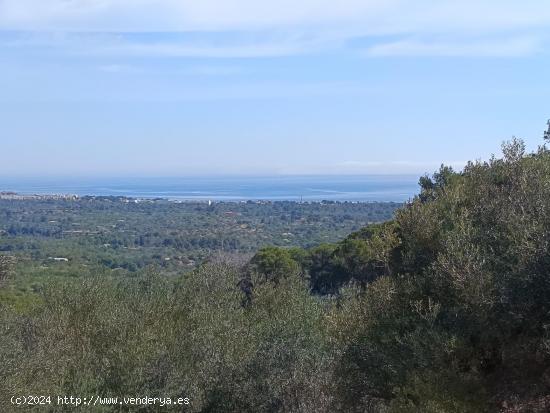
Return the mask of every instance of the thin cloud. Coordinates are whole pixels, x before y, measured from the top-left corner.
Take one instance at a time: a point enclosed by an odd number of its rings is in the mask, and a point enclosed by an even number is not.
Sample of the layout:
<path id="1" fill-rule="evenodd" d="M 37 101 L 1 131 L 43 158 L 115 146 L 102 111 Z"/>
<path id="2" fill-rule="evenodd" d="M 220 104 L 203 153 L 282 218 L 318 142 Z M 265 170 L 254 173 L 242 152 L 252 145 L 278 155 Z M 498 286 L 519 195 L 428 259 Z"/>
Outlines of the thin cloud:
<path id="1" fill-rule="evenodd" d="M 284 0 L 259 2 L 255 0 L 34 0 L 1 0 L 0 5 L 0 27 L 6 29 L 27 30 L 114 31 L 179 31 L 254 30 L 286 27 L 297 28 L 324 28 L 347 27 L 351 24 L 364 29 L 365 33 L 379 32 L 377 34 L 413 32 L 418 33 L 481 30 L 505 30 L 546 26 L 550 23 L 550 8 L 539 0 L 484 0 L 463 0 L 459 2 L 452 0 L 341 0 L 337 2 L 322 0 Z"/>
<path id="2" fill-rule="evenodd" d="M 208 65 L 196 65 L 184 69 L 180 72 L 187 75 L 202 76 L 226 76 L 241 75 L 247 73 L 247 71 L 244 67 L 236 66 L 230 66 Z"/>
<path id="3" fill-rule="evenodd" d="M 62 0 L 2 0 L 0 4 L 0 27 L 25 30 L 30 30 L 117 31 L 125 31 L 236 30 L 279 27 L 291 25 L 298 26 L 354 19 L 359 15 L 367 17 L 380 12 L 386 13 L 402 1 L 398 0 L 342 0 L 337 5 L 331 2 L 315 0 L 279 0 L 275 2 L 259 2 L 252 0 L 200 0 Z"/>
<path id="4" fill-rule="evenodd" d="M 531 36 L 511 38 L 497 40 L 471 40 L 471 39 L 456 41 L 429 41 L 411 40 L 409 39 L 375 45 L 366 50 L 365 55 L 371 57 L 391 57 L 395 56 L 400 57 L 404 56 L 417 57 L 521 57 L 536 54 L 542 50 L 542 46 L 540 40 Z"/>
<path id="5" fill-rule="evenodd" d="M 101 72 L 111 74 L 151 74 L 168 76 L 166 75 L 180 75 L 196 77 L 224 77 L 237 75 L 241 75 L 247 73 L 244 67 L 238 66 L 216 65 L 193 65 L 167 69 L 160 70 L 154 67 L 133 65 L 125 64 L 111 63 L 97 66 L 97 69 Z"/>
<path id="6" fill-rule="evenodd" d="M 125 42 L 119 42 L 113 44 L 103 45 L 85 53 L 90 54 L 136 57 L 185 57 L 208 58 L 254 58 L 286 56 L 302 53 L 308 49 L 300 45 L 296 45 L 281 43 L 267 43 L 218 46 L 206 44 L 184 44 L 161 42 L 147 43 Z"/>
<path id="7" fill-rule="evenodd" d="M 55 32 L 59 35 L 48 40 L 57 42 L 60 50 L 64 47 L 68 53 L 157 57 L 203 57 L 226 58 L 235 57 L 254 58 L 298 55 L 346 47 L 348 41 L 362 37 L 394 36 L 404 40 L 375 44 L 365 52 L 370 56 L 524 56 L 534 54 L 544 49 L 546 38 L 544 34 L 550 28 L 550 7 L 539 0 L 525 0 L 520 3 L 514 0 L 394 0 L 341 0 L 337 2 L 322 0 L 282 0 L 266 2 L 249 0 L 0 0 L 0 30 L 42 34 Z M 133 33 L 148 33 L 154 39 L 160 33 L 194 33 L 192 40 L 158 41 L 152 42 L 127 37 Z M 59 33 L 72 35 L 71 40 L 64 39 Z M 455 39 L 452 41 L 441 41 L 437 39 Z"/>
<path id="8" fill-rule="evenodd" d="M 143 35 L 132 33 L 97 33 L 75 32 L 13 32 L 0 39 L 0 47 L 19 49 L 25 48 L 30 49 L 55 51 L 69 55 L 105 57 L 140 57 L 163 58 L 191 57 L 200 58 L 254 58 L 290 56 L 326 50 L 331 40 L 321 37 L 303 37 L 295 34 L 275 33 L 258 33 L 254 36 L 237 33 L 209 33 L 188 35 L 184 33 L 159 33 L 148 35 Z"/>

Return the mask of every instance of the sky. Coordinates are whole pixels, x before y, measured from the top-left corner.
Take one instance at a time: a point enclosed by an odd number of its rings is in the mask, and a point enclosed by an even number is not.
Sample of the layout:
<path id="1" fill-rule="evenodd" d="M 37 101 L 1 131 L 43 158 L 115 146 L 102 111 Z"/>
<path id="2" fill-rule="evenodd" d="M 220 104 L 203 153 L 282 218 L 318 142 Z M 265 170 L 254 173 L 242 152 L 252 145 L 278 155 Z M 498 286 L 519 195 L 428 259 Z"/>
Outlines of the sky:
<path id="1" fill-rule="evenodd" d="M 338 0 L 265 0 L 0 0 L 0 176 L 149 176 L 327 174 L 421 174 L 434 171 L 442 162 L 460 169 L 468 160 L 485 159 L 499 151 L 502 142 L 514 136 L 524 139 L 529 149 L 537 149 L 550 114 L 550 4 L 545 0 Z"/>

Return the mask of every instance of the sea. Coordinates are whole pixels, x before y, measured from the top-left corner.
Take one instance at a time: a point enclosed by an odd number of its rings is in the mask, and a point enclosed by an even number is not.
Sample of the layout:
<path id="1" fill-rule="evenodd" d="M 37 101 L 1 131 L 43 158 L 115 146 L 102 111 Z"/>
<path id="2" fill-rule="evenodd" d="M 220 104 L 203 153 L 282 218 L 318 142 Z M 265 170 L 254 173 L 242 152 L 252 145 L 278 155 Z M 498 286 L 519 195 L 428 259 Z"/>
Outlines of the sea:
<path id="1" fill-rule="evenodd" d="M 161 198 L 173 200 L 236 201 L 256 200 L 317 202 L 325 201 L 374 202 L 405 202 L 419 192 L 418 176 L 408 175 L 317 176 L 288 176 L 262 176 L 254 177 L 232 176 L 207 177 L 129 178 L 0 178 L 0 192 L 11 191 L 27 195 L 35 194 L 40 195 L 119 196 L 135 198 Z"/>

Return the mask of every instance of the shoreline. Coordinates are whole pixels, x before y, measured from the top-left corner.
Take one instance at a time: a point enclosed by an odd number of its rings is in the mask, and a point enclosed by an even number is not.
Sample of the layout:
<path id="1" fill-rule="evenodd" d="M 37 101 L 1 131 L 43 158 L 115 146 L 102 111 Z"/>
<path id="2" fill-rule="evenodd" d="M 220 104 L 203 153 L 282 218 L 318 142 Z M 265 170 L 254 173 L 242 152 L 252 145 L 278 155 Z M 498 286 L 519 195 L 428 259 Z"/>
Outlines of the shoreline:
<path id="1" fill-rule="evenodd" d="M 334 200 L 322 199 L 314 200 L 310 199 L 266 198 L 242 198 L 228 197 L 227 199 L 201 197 L 194 198 L 190 197 L 170 197 L 142 196 L 138 197 L 122 195 L 88 195 L 66 194 L 29 194 L 10 191 L 0 191 L 0 200 L 15 201 L 78 201 L 101 200 L 119 201 L 125 203 L 195 203 L 199 204 L 230 203 L 264 204 L 279 203 L 316 204 L 371 204 L 375 203 L 384 204 L 403 204 L 408 201 L 401 202 L 389 200 Z"/>

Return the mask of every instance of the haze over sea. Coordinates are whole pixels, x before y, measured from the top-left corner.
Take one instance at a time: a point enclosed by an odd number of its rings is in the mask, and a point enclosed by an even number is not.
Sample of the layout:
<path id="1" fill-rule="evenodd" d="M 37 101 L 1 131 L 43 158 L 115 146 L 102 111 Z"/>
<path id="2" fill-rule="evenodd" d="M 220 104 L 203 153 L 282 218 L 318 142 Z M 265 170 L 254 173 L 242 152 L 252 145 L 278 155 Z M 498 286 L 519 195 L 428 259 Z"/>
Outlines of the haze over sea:
<path id="1" fill-rule="evenodd" d="M 328 201 L 359 201 L 363 202 L 376 201 L 403 202 L 414 196 L 418 191 L 418 175 L 364 175 L 362 176 L 298 176 L 244 177 L 240 176 L 212 177 L 156 178 L 64 178 L 60 179 L 46 178 L 0 178 L 0 191 L 12 191 L 22 194 L 63 194 L 103 196 L 120 196 L 140 198 L 165 198 L 175 200 L 207 200 L 230 201 L 255 200 Z"/>

